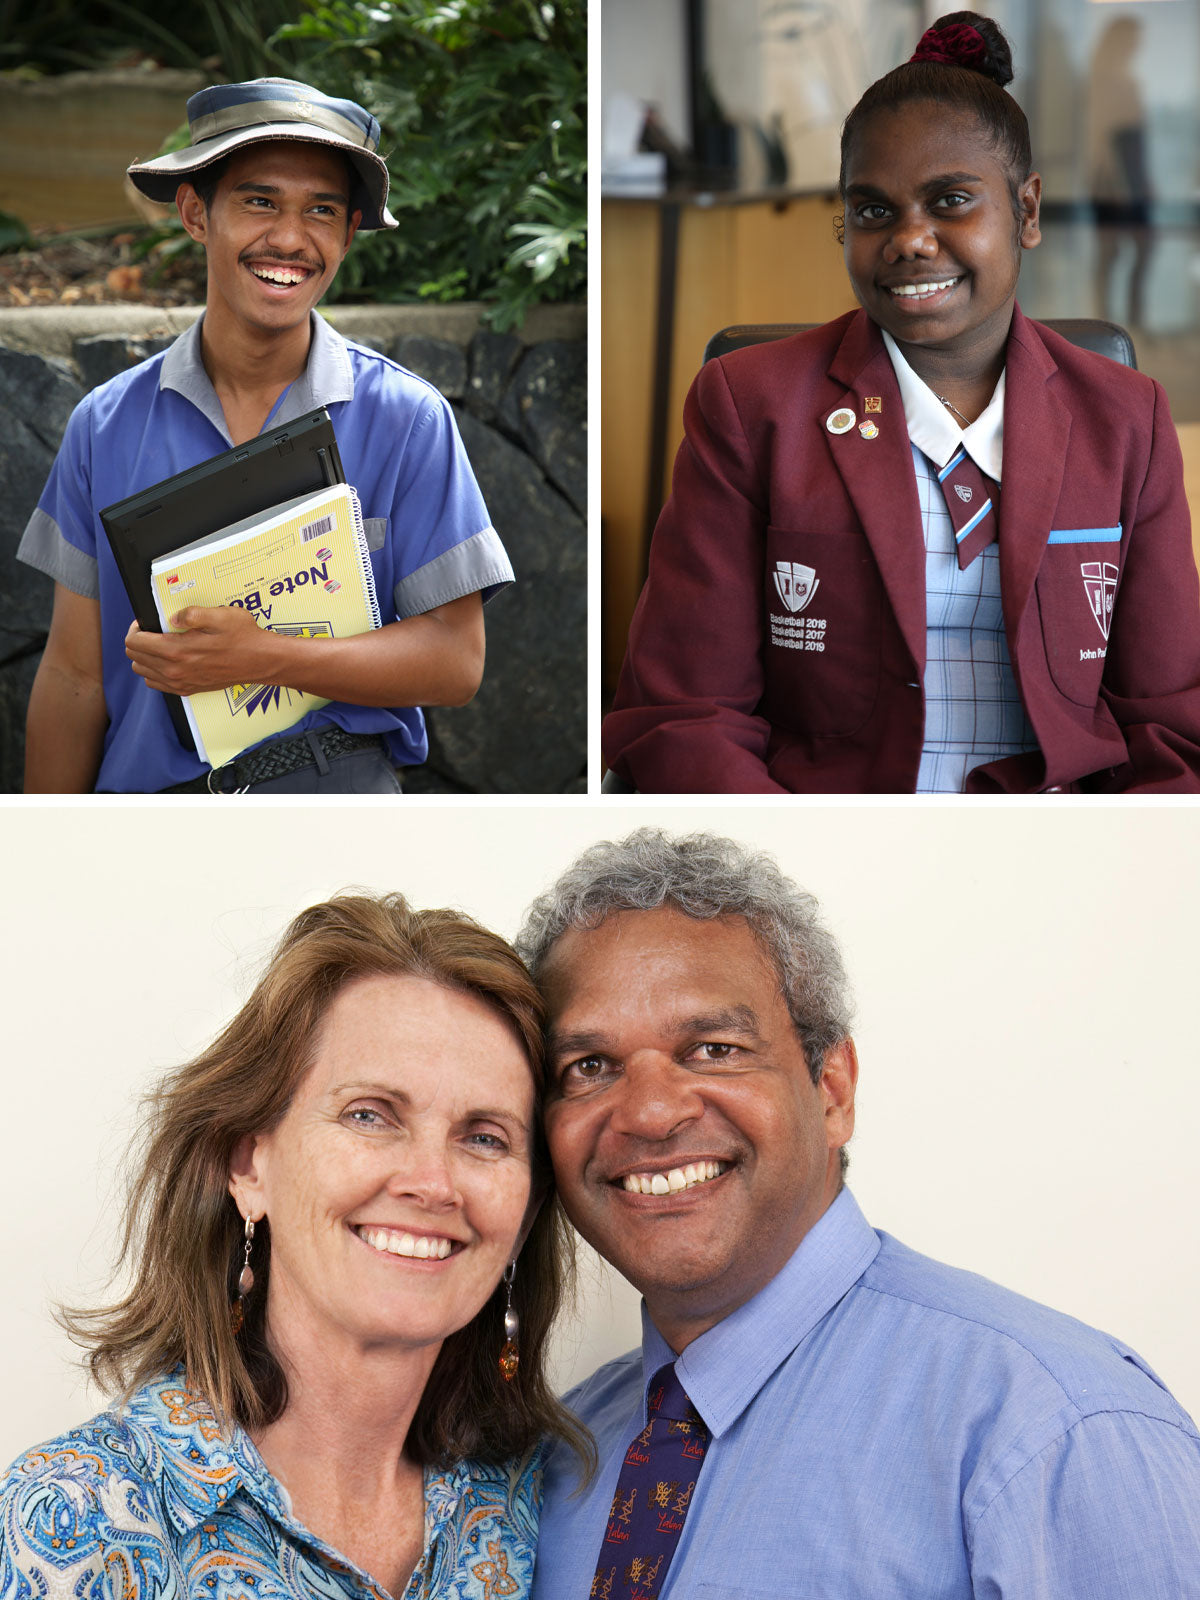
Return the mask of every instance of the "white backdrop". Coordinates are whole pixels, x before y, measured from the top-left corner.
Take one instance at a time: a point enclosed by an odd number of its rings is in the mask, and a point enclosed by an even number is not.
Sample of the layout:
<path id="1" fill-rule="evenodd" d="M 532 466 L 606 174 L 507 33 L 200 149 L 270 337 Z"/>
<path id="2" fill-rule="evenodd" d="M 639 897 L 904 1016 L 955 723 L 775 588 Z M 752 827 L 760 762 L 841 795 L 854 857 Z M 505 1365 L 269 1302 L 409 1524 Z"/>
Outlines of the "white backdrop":
<path id="1" fill-rule="evenodd" d="M 1194 1414 L 1200 1412 L 1197 1143 L 1200 1126 L 1196 918 L 1200 900 L 1200 818 L 1191 806 L 974 805 L 696 806 L 679 803 L 425 806 L 406 799 L 402 807 L 329 809 L 301 806 L 9 807 L 3 946 L 9 1042 L 0 1127 L 0 1383 L 0 1459 L 98 1409 L 47 1306 L 95 1295 L 111 1257 L 112 1185 L 142 1086 L 208 1039 L 248 993 L 253 969 L 294 911 L 345 887 L 400 888 L 420 905 L 454 904 L 511 936 L 529 899 L 585 844 L 651 820 L 676 830 L 708 826 L 773 850 L 796 879 L 815 892 L 843 943 L 858 999 L 861 1088 L 850 1181 L 870 1220 L 927 1253 L 976 1270 L 1121 1335 L 1142 1352 Z M 561 1330 L 556 1372 L 563 1383 L 638 1339 L 637 1297 L 592 1266 L 585 1274 L 582 1317 Z"/>

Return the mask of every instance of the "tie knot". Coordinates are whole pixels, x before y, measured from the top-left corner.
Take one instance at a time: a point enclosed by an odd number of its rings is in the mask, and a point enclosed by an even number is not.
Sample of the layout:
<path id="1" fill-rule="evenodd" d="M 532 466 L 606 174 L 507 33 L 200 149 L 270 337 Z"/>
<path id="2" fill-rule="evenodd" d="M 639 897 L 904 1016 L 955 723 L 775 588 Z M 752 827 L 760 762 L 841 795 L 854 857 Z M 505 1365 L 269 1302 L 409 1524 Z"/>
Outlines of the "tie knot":
<path id="1" fill-rule="evenodd" d="M 652 1378 L 648 1392 L 648 1414 L 650 1418 L 660 1415 L 673 1420 L 690 1420 L 698 1416 L 676 1373 L 674 1364 L 668 1364 L 659 1369 Z"/>

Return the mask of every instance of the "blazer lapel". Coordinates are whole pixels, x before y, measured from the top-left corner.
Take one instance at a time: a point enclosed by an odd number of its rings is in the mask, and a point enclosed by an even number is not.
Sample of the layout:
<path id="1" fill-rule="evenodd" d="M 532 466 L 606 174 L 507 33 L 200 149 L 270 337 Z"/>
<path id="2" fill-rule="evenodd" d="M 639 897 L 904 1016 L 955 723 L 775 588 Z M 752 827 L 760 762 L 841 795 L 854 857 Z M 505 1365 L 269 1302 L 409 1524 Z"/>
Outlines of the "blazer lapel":
<path id="1" fill-rule="evenodd" d="M 846 391 L 838 403 L 826 405 L 812 423 L 844 483 L 872 551 L 904 640 L 920 673 L 924 670 L 926 647 L 926 597 L 924 543 L 919 504 L 903 405 L 892 365 L 877 326 L 860 310 L 851 322 L 829 368 L 829 376 Z M 845 432 L 831 432 L 828 420 L 842 410 L 853 412 L 853 423 Z M 860 430 L 863 423 L 876 425 L 875 437 L 864 437 Z M 878 399 L 881 410 L 867 409 L 867 398 Z"/>
<path id="2" fill-rule="evenodd" d="M 1049 382 L 1059 369 L 1028 320 L 1016 307 L 1006 354 L 1003 463 L 999 538 L 1003 611 L 1010 648 L 1015 651 L 1021 625 L 1045 551 L 1061 491 L 1070 430 L 1070 412 L 1054 392 Z"/>

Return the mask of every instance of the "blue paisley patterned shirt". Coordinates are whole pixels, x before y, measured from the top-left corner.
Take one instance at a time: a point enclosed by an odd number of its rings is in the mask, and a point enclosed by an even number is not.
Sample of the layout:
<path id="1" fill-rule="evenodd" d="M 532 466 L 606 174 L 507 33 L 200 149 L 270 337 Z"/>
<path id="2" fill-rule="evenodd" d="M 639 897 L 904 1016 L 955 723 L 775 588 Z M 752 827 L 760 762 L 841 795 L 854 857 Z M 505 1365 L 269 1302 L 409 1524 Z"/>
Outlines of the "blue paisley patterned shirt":
<path id="1" fill-rule="evenodd" d="M 240 1600 L 348 1600 L 386 1600 L 377 1584 L 293 1518 L 287 1495 L 242 1429 L 224 1438 L 205 1399 L 186 1388 L 179 1371 L 140 1389 L 122 1413 L 107 1412 L 18 1458 L 0 1484 L 0 1600 Z M 493 1466 L 467 1461 L 442 1474 L 426 1469 L 425 1552 L 401 1600 L 527 1600 L 534 1562 L 541 1493 L 541 1452 L 528 1460 Z"/>

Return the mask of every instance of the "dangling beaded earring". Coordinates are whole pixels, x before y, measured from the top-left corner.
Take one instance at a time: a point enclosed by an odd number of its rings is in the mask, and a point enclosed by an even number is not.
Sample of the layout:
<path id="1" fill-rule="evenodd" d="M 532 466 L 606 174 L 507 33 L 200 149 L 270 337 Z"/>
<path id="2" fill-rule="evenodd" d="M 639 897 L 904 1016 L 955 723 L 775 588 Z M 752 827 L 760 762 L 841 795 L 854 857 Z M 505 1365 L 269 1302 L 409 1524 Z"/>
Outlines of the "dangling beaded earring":
<path id="1" fill-rule="evenodd" d="M 504 1271 L 503 1279 L 506 1289 L 506 1306 L 504 1318 L 505 1341 L 499 1359 L 499 1371 L 506 1382 L 511 1382 L 516 1375 L 519 1364 L 518 1336 L 519 1332 L 519 1317 L 512 1304 L 512 1287 L 516 1264 L 515 1259 L 509 1262 Z"/>
<path id="2" fill-rule="evenodd" d="M 253 1220 L 247 1215 L 244 1224 L 244 1256 L 243 1265 L 237 1282 L 238 1294 L 232 1306 L 231 1318 L 234 1337 L 240 1333 L 244 1322 L 244 1308 L 245 1296 L 253 1289 L 255 1280 L 253 1271 L 249 1264 L 255 1226 Z"/>

